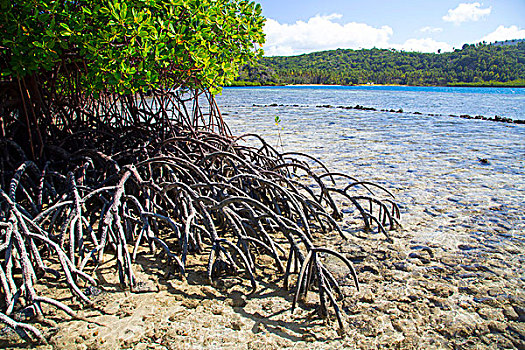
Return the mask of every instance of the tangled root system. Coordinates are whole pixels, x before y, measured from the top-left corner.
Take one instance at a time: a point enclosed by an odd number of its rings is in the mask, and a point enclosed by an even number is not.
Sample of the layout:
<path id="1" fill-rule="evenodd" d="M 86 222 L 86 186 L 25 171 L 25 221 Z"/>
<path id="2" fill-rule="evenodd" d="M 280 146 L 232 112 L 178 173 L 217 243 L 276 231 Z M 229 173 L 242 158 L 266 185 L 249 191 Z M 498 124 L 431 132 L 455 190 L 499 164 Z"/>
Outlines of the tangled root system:
<path id="1" fill-rule="evenodd" d="M 344 174 L 331 172 L 318 160 L 300 153 L 279 153 L 257 135 L 231 136 L 223 123 L 220 130 L 194 124 L 197 119 L 220 120 L 218 112 L 195 114 L 183 110 L 184 102 L 180 99 L 177 120 L 167 119 L 153 127 L 146 112 L 141 122 L 77 130 L 47 140 L 39 161 L 29 160 L 22 148 L 10 138 L 0 140 L 1 161 L 0 216 L 0 320 L 24 338 L 45 341 L 40 331 L 30 324 L 14 321 L 12 314 L 30 308 L 38 321 L 45 320 L 41 304 L 49 304 L 76 318 L 75 312 L 65 303 L 38 293 L 34 286 L 45 281 L 44 276 L 52 276 L 68 287 L 72 295 L 88 306 L 92 302 L 80 285 L 98 285 L 90 272 L 110 256 L 115 257 L 120 284 L 134 290 L 140 283 L 133 271 L 139 248 L 164 255 L 166 263 L 181 275 L 185 276 L 188 254 L 207 254 L 207 275 L 211 284 L 225 270 L 244 276 L 250 281 L 253 293 L 257 287 L 257 260 L 262 254 L 270 257 L 288 287 L 289 281 L 294 281 L 295 295 L 292 308 L 311 290 L 319 295 L 319 315 L 327 317 L 331 305 L 342 329 L 343 325 L 337 299 L 342 297 L 340 282 L 322 261 L 322 256 L 330 255 L 344 263 L 357 289 L 358 279 L 351 262 L 338 252 L 316 244 L 314 237 L 322 233 L 344 235 L 337 222 L 343 217 L 335 197 L 342 197 L 353 205 L 353 213 L 362 221 L 365 230 L 376 230 L 390 240 L 388 230 L 398 227 L 399 209 L 390 192 L 377 184 L 359 180 Z"/>

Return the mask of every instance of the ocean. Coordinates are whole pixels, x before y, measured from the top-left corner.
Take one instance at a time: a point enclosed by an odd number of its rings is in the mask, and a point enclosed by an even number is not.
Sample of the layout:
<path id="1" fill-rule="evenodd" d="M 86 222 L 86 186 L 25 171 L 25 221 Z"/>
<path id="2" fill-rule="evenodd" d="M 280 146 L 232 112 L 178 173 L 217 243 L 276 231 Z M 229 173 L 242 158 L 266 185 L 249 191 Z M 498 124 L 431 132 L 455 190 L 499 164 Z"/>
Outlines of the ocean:
<path id="1" fill-rule="evenodd" d="M 525 236 L 525 125 L 467 118 L 481 116 L 488 118 L 501 117 L 525 121 L 525 88 L 470 88 L 379 86 L 288 86 L 284 87 L 227 88 L 217 98 L 220 109 L 233 134 L 259 133 L 280 151 L 298 151 L 307 153 L 322 160 L 330 169 L 344 172 L 360 179 L 379 183 L 394 192 L 401 207 L 403 230 L 412 235 L 415 242 L 431 243 L 454 247 L 464 241 L 476 240 L 482 246 L 488 247 L 522 241 Z"/>

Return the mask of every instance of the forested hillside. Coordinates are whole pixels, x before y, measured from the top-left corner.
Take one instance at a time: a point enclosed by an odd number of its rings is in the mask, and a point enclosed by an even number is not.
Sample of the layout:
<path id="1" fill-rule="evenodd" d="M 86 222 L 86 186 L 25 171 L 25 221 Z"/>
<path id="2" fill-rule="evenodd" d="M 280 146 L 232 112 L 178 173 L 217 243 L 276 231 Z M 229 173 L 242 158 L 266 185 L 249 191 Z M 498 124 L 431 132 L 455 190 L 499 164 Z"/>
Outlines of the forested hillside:
<path id="1" fill-rule="evenodd" d="M 257 64 L 243 66 L 235 84 L 240 85 L 316 84 L 336 84 L 347 85 L 372 83 L 379 84 L 424 85 L 525 86 L 525 42 L 519 42 L 515 45 L 466 44 L 460 49 L 444 53 L 425 53 L 378 49 L 356 50 L 342 49 L 285 57 L 265 57 L 259 60 Z"/>

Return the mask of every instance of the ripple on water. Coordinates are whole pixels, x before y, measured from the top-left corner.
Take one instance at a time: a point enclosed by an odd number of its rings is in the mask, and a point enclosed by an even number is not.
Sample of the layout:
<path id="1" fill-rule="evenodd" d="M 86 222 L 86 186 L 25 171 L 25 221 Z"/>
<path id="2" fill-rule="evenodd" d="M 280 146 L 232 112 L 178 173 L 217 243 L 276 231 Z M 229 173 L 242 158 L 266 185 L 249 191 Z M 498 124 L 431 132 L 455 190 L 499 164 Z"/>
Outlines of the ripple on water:
<path id="1" fill-rule="evenodd" d="M 294 101 L 289 104 L 299 103 L 299 107 L 253 107 L 250 99 L 259 99 L 259 103 L 267 95 L 251 97 L 244 92 L 229 91 L 219 99 L 231 102 L 222 110 L 228 114 L 225 118 L 235 134 L 250 132 L 259 133 L 280 150 L 305 152 L 321 159 L 332 169 L 385 185 L 393 191 L 402 208 L 404 226 L 416 239 L 456 247 L 474 237 L 502 242 L 512 239 L 524 240 L 525 220 L 523 213 L 525 201 L 525 126 L 455 118 L 447 116 L 415 116 L 408 113 L 389 113 L 339 109 L 314 108 L 323 96 L 320 92 L 306 97 L 306 101 Z M 331 96 L 333 105 L 353 105 Z M 274 119 L 278 115 L 281 119 L 280 127 L 275 125 Z M 293 97 L 287 96 L 281 96 L 284 102 Z M 283 143 L 282 149 L 278 141 L 279 133 Z M 395 106 L 391 108 L 412 109 L 404 106 Z M 487 159 L 486 165 L 479 159 Z"/>

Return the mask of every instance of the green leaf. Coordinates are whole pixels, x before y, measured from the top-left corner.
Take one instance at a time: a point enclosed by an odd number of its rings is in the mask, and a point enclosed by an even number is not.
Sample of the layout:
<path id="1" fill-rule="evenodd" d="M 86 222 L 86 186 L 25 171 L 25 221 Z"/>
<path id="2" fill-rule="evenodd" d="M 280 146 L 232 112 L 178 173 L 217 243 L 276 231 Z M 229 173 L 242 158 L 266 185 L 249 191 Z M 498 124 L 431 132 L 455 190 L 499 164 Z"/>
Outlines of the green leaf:
<path id="1" fill-rule="evenodd" d="M 71 32 L 71 30 L 67 24 L 62 22 L 58 24 L 64 29 L 69 32 Z"/>

